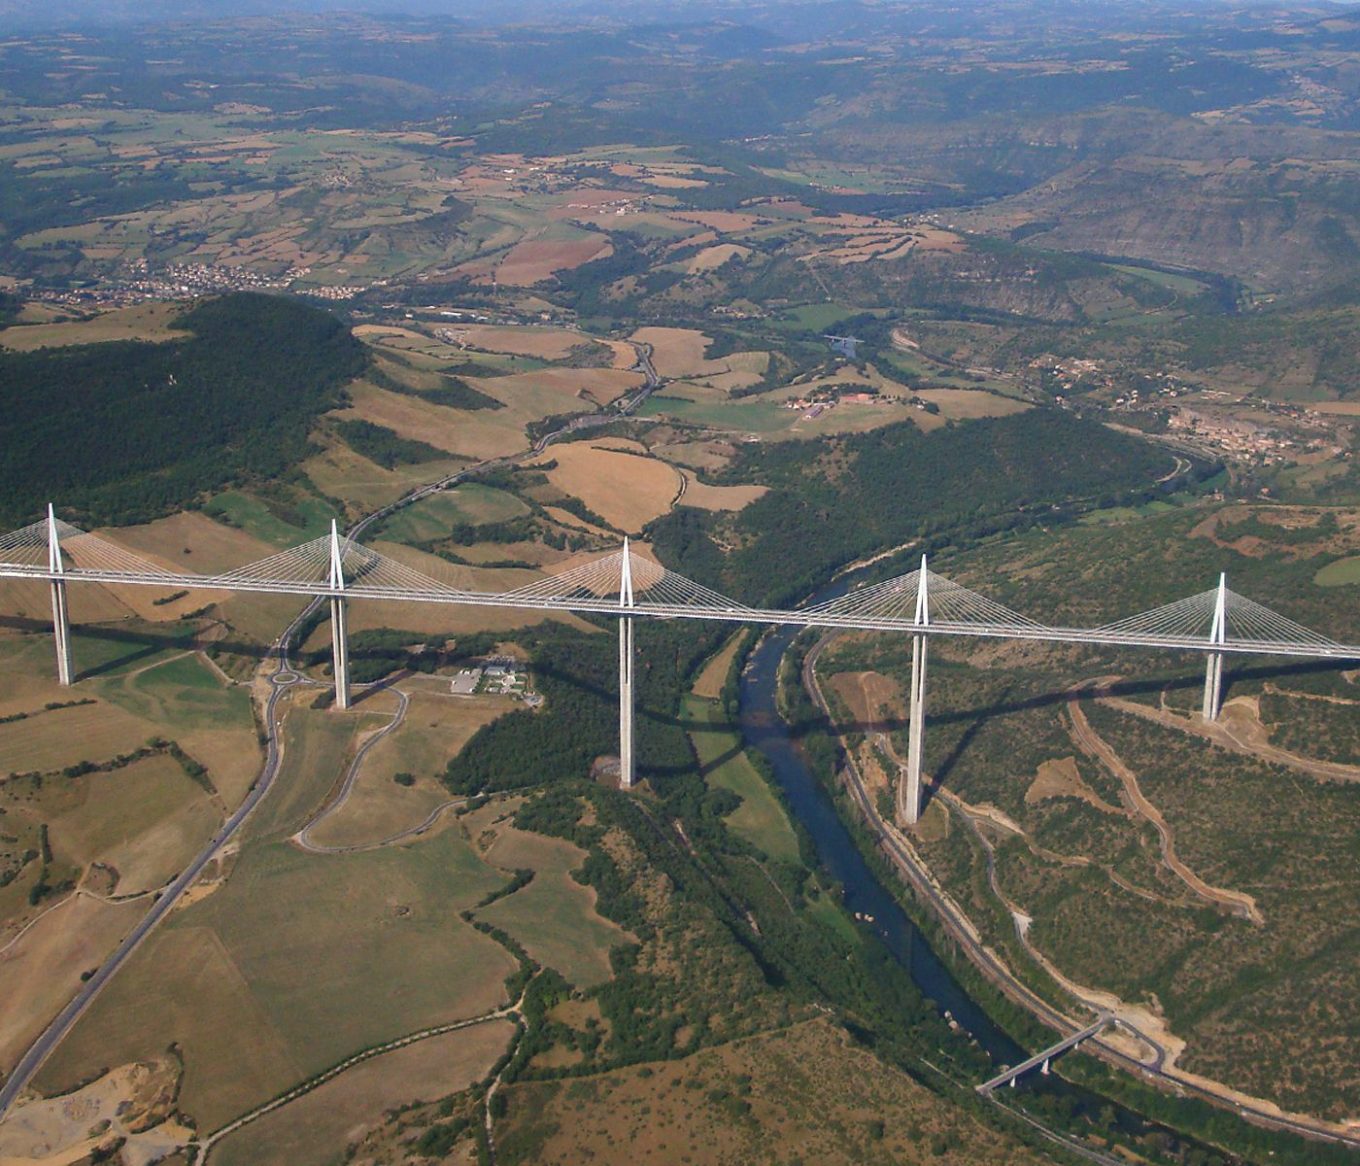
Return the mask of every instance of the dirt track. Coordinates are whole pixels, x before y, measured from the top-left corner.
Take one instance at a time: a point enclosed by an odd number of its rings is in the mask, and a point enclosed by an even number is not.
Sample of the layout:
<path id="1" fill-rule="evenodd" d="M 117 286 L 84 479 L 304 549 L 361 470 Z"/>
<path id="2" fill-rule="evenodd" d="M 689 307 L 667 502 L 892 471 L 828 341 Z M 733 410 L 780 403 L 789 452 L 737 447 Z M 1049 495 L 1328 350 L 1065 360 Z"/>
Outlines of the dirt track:
<path id="1" fill-rule="evenodd" d="M 1069 731 L 1075 744 L 1083 751 L 1097 760 L 1120 781 L 1124 794 L 1132 808 L 1154 826 L 1158 833 L 1162 857 L 1167 866 L 1199 897 L 1222 906 L 1258 925 L 1265 923 L 1253 897 L 1242 892 L 1212 887 L 1191 870 L 1176 854 L 1174 834 L 1159 810 L 1142 793 L 1136 775 L 1123 762 L 1108 743 L 1094 731 L 1077 701 L 1070 701 L 1067 706 L 1071 726 Z"/>
<path id="2" fill-rule="evenodd" d="M 1099 702 L 1122 712 L 1132 714 L 1174 730 L 1195 735 L 1236 752 L 1292 769 L 1318 780 L 1360 783 L 1360 767 L 1308 758 L 1289 752 L 1269 743 L 1266 729 L 1253 714 L 1239 703 L 1229 702 L 1218 722 L 1206 722 L 1193 716 L 1187 717 L 1167 710 L 1120 698 L 1101 696 Z"/>

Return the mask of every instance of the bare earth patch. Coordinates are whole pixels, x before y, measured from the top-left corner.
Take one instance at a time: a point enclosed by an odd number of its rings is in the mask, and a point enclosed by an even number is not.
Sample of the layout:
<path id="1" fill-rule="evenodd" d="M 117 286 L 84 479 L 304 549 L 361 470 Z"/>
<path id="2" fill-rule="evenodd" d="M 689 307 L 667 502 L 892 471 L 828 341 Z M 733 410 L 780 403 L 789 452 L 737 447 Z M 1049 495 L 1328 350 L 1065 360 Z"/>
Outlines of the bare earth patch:
<path id="1" fill-rule="evenodd" d="M 1026 411 L 1030 406 L 1024 402 L 980 391 L 953 389 L 924 389 L 916 393 L 921 399 L 937 404 L 945 417 L 965 420 L 992 417 L 1003 417 Z"/>
<path id="2" fill-rule="evenodd" d="M 151 523 L 99 532 L 100 536 L 116 542 L 133 552 L 177 570 L 212 574 L 248 564 L 275 553 L 276 548 L 239 529 L 217 522 L 199 511 L 185 511 Z"/>
<path id="3" fill-rule="evenodd" d="M 885 720 L 901 717 L 904 697 L 897 682 L 877 672 L 838 673 L 830 679 L 830 685 L 850 709 L 853 717 L 858 724 L 866 726 L 877 726 Z"/>
<path id="4" fill-rule="evenodd" d="M 496 269 L 496 281 L 509 286 L 526 287 L 551 278 L 555 271 L 571 269 L 613 253 L 612 245 L 604 235 L 593 235 L 586 238 L 560 241 L 540 240 L 526 240 L 513 247 Z"/>
<path id="5" fill-rule="evenodd" d="M 660 375 L 668 377 L 681 377 L 702 371 L 707 363 L 703 353 L 713 341 L 703 333 L 692 329 L 650 326 L 637 329 L 632 336 L 633 341 L 651 345 L 653 350 L 653 363 Z"/>
<path id="6" fill-rule="evenodd" d="M 1062 759 L 1046 761 L 1039 766 L 1036 777 L 1026 792 L 1025 798 L 1026 804 L 1034 804 L 1050 798 L 1075 797 L 1106 813 L 1123 814 L 1122 810 L 1105 801 L 1080 775 L 1074 755 Z"/>
<path id="7" fill-rule="evenodd" d="M 651 345 L 653 350 L 653 365 L 662 377 L 698 379 L 709 386 L 728 391 L 760 382 L 769 364 L 769 354 L 765 352 L 736 352 L 724 357 L 709 359 L 704 355 L 712 341 L 710 337 L 694 329 L 648 326 L 637 329 L 631 337 L 634 341 Z"/>
<path id="8" fill-rule="evenodd" d="M 588 341 L 582 335 L 562 329 L 519 327 L 510 328 L 479 324 L 459 324 L 440 330 L 455 342 L 491 352 L 530 356 L 550 360 L 560 359 L 568 355 L 572 349 Z"/>
<path id="9" fill-rule="evenodd" d="M 97 967 L 145 911 L 145 905 L 135 902 L 117 907 L 79 894 L 46 913 L 6 950 L 0 965 L 0 998 L 6 1002 L 0 1013 L 0 1066 L 7 1072 L 49 1021 L 79 989 L 81 972 Z"/>
<path id="10" fill-rule="evenodd" d="M 755 485 L 713 486 L 696 481 L 690 476 L 681 500 L 683 505 L 709 510 L 736 511 L 741 510 L 768 492 L 768 487 Z"/>
<path id="11" fill-rule="evenodd" d="M 709 659 L 694 684 L 693 691 L 695 695 L 712 700 L 717 700 L 721 698 L 724 685 L 731 669 L 732 661 L 745 638 L 743 634 L 737 633 L 730 637 L 723 647 Z"/>
<path id="12" fill-rule="evenodd" d="M 720 244 L 703 250 L 691 258 L 686 265 L 686 270 L 692 274 L 717 269 L 733 258 L 744 259 L 752 253 L 750 249 L 736 244 Z"/>
<path id="13" fill-rule="evenodd" d="M 194 1131 L 166 1119 L 174 1107 L 180 1068 L 170 1057 L 120 1066 L 73 1093 L 49 1099 L 32 1100 L 15 1108 L 0 1125 L 0 1162 L 7 1166 L 62 1166 L 84 1160 L 92 1151 L 116 1138 L 126 1139 L 120 1159 L 132 1166 L 155 1162 L 188 1142 Z"/>

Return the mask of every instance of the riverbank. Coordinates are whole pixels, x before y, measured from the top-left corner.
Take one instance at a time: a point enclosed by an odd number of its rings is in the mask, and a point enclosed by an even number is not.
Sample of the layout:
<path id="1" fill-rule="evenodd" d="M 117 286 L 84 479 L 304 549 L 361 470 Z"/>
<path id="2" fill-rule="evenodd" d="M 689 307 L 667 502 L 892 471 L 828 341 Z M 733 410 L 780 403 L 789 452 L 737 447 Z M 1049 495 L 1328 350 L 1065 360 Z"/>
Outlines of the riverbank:
<path id="1" fill-rule="evenodd" d="M 1360 1148 L 1360 1139 L 1343 1127 L 1283 1111 L 1268 1101 L 1243 1094 L 1225 1085 L 1175 1070 L 1173 1039 L 1161 1031 L 1152 1036 L 1149 1016 L 1140 1023 L 1142 1009 L 1119 1012 L 1125 1031 L 1138 1034 L 1133 1040 L 1115 1035 L 1093 1038 L 1082 1047 L 1118 1074 L 1082 1072 L 1080 1059 L 1073 1060 L 1066 1075 L 1076 1083 L 1097 1088 L 1126 1081 L 1138 1088 L 1118 1090 L 1141 1110 L 1177 1109 L 1177 1128 L 1189 1128 L 1229 1153 L 1256 1152 L 1257 1148 L 1231 1144 L 1244 1139 L 1224 1137 L 1216 1117 L 1231 1116 L 1252 1123 L 1263 1131 L 1288 1137 L 1290 1141 L 1259 1148 L 1278 1161 L 1293 1161 L 1312 1166 L 1322 1146 L 1293 1144 L 1297 1138 L 1318 1139 L 1349 1150 Z M 845 741 L 836 734 L 840 763 L 838 781 L 857 820 L 855 833 L 861 844 L 879 857 L 900 886 L 909 890 L 915 905 L 936 927 L 928 929 L 946 941 L 942 946 L 967 958 L 953 960 L 950 970 L 967 981 L 971 992 L 987 1002 L 988 1011 L 1014 1022 L 1018 1008 L 1031 1023 L 1016 1031 L 1031 1030 L 1030 1043 L 1040 1048 L 1054 1039 L 1032 1033 L 1034 1019 L 1063 1037 L 1085 1026 L 1089 1019 L 1062 1011 L 1026 985 L 984 940 L 967 915 L 933 876 L 907 835 L 882 816 Z M 828 728 L 835 722 L 816 675 L 817 657 L 833 637 L 827 635 L 804 655 L 797 680 Z M 1109 1009 L 1111 1001 L 1083 999 L 1073 986 L 1062 982 L 1074 1001 L 1092 1014 Z M 1215 1108 L 1205 1115 L 1186 1111 L 1193 1105 Z M 1168 1106 L 1154 1104 L 1157 1097 L 1166 1097 Z M 1166 1121 L 1161 1112 L 1149 1116 Z"/>

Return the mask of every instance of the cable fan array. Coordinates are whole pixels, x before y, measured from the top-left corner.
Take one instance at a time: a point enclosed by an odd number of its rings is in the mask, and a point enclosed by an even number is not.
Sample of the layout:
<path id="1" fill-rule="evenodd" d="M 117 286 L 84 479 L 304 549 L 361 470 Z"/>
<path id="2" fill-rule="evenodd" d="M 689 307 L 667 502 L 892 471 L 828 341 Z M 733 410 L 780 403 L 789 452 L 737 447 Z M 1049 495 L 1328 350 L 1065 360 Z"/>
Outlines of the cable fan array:
<path id="1" fill-rule="evenodd" d="M 826 618 L 843 623 L 861 621 L 914 623 L 922 569 L 925 573 L 929 625 L 978 628 L 1044 630 L 1043 625 L 926 568 L 922 568 L 899 577 L 854 591 L 806 609 L 805 615 Z"/>
<path id="2" fill-rule="evenodd" d="M 331 587 L 332 551 L 332 536 L 323 536 L 246 566 L 212 577 L 213 582 L 229 589 L 232 585 L 285 584 L 322 589 Z M 338 540 L 345 588 L 454 596 L 466 594 L 463 590 L 436 580 L 385 555 L 346 538 Z"/>
<path id="3" fill-rule="evenodd" d="M 153 564 L 115 544 L 58 519 L 54 523 L 64 562 L 70 570 L 123 574 L 141 577 L 153 576 L 175 579 L 177 574 L 164 567 Z M 43 520 L 0 537 L 0 564 L 47 570 L 49 565 L 49 523 Z"/>
<path id="4" fill-rule="evenodd" d="M 640 614 L 712 613 L 718 617 L 807 624 L 906 630 L 915 626 L 922 577 L 925 583 L 926 619 L 932 630 L 1062 641 L 1203 646 L 1216 641 L 1242 650 L 1278 648 L 1295 655 L 1348 656 L 1354 650 L 1221 586 L 1090 630 L 1048 627 L 928 569 L 924 562 L 920 569 L 795 612 L 757 610 L 733 600 L 625 547 L 503 593 L 482 592 L 455 567 L 459 582 L 434 577 L 345 537 L 323 536 L 242 567 L 211 576 L 167 569 L 64 521 L 51 517 L 0 536 L 0 573 L 19 578 L 49 576 L 51 536 L 55 533 L 66 578 L 93 577 L 101 581 L 320 594 L 333 589 L 333 559 L 338 551 L 344 590 L 360 597 L 386 594 L 403 599 L 603 610 L 619 602 L 628 578 L 634 607 Z M 1221 628 L 1214 627 L 1220 600 L 1224 616 Z"/>
<path id="5" fill-rule="evenodd" d="M 699 609 L 725 613 L 748 612 L 752 610 L 625 547 L 566 571 L 531 583 L 505 594 L 504 599 L 521 599 L 534 603 L 566 603 L 575 599 L 597 599 L 616 598 L 620 595 L 624 572 L 625 556 L 631 575 L 635 605 L 643 607 Z"/>
<path id="6" fill-rule="evenodd" d="M 1191 642 L 1202 642 L 1211 636 L 1220 589 L 1214 589 L 1093 629 L 1093 634 L 1134 638 L 1182 638 Z M 1342 648 L 1340 644 L 1258 603 L 1225 588 L 1225 641 L 1267 644 L 1283 644 L 1331 649 Z"/>

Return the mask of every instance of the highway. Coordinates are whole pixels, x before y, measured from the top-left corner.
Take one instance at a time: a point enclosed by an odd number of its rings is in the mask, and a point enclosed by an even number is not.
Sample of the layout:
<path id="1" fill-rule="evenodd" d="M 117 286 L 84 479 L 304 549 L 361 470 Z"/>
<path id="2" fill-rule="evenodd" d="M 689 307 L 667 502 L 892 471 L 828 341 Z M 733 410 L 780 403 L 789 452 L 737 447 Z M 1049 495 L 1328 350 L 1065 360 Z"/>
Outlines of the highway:
<path id="1" fill-rule="evenodd" d="M 1288 658 L 1349 661 L 1360 659 L 1360 645 L 1313 641 L 1234 638 L 1221 643 L 1189 634 L 1046 626 L 1035 623 L 979 622 L 939 619 L 923 625 L 906 616 L 750 608 L 736 603 L 726 606 L 647 601 L 644 596 L 627 610 L 627 617 L 694 620 L 890 632 L 935 637 L 956 637 L 1183 651 L 1202 654 L 1268 656 Z M 554 596 L 464 591 L 429 580 L 428 587 L 368 586 L 359 581 L 335 590 L 329 583 L 285 580 L 68 567 L 61 574 L 39 566 L 0 563 L 0 578 L 147 586 L 288 595 L 311 599 L 313 604 L 332 598 L 544 610 L 621 617 L 617 599 L 578 594 Z M 527 453 L 466 469 L 439 483 L 440 490 L 475 477 L 494 466 L 532 455 Z M 395 503 L 355 524 L 346 537 L 352 538 L 377 519 L 398 508 Z M 405 506 L 435 491 L 433 486 L 407 496 L 400 504 Z"/>
<path id="2" fill-rule="evenodd" d="M 161 921 L 170 914 L 184 894 L 238 832 L 275 783 L 282 757 L 277 705 L 287 692 L 303 679 L 290 665 L 289 648 L 301 625 L 328 596 L 317 594 L 284 630 L 269 653 L 274 666 L 270 678 L 270 694 L 263 713 L 265 756 L 261 771 L 241 805 L 227 819 L 188 866 L 158 894 L 152 906 L 21 1057 L 0 1090 L 0 1120 L 4 1116 L 60 1042 Z M 587 427 L 584 423 L 607 424 L 640 405 L 661 383 L 653 367 L 649 345 L 636 344 L 638 367 L 647 379 L 641 391 L 619 410 L 577 418 L 544 437 L 522 453 L 478 463 L 418 489 L 360 519 L 347 531 L 353 539 L 374 523 L 419 500 L 490 471 L 537 455 L 561 435 Z M 370 740 L 352 765 L 341 793 L 346 796 L 358 772 L 358 763 L 374 740 Z M 406 698 L 402 696 L 401 714 L 405 712 Z"/>
<path id="3" fill-rule="evenodd" d="M 200 853 L 156 898 L 149 912 L 138 922 L 62 1011 L 56 1016 L 20 1060 L 0 1091 L 0 1119 L 4 1116 L 29 1081 L 102 990 L 165 917 L 211 861 L 217 857 L 269 791 L 277 775 L 281 759 L 275 716 L 278 702 L 299 677 L 292 672 L 282 651 L 276 649 L 277 668 L 270 678 L 271 690 L 265 712 L 267 726 L 266 755 L 261 772 L 242 804 L 231 814 Z M 284 644 L 300 622 L 300 615 L 285 634 Z"/>

